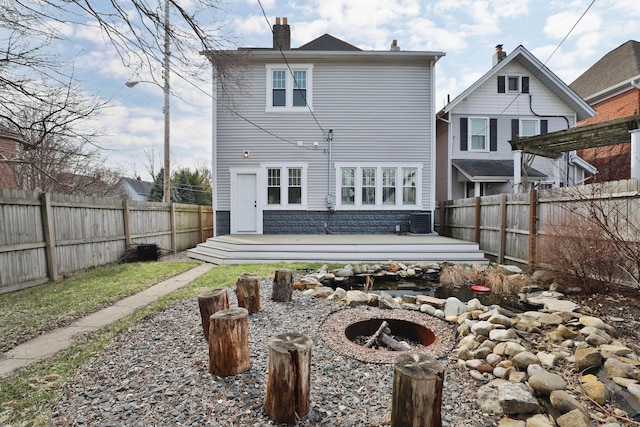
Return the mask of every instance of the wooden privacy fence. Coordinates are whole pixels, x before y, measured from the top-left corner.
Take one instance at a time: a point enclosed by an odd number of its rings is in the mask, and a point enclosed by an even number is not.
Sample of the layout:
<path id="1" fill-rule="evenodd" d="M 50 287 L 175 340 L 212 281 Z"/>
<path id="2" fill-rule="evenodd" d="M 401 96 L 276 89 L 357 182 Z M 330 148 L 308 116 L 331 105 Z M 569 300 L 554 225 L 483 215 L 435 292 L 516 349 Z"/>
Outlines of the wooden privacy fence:
<path id="1" fill-rule="evenodd" d="M 118 262 L 124 256 L 126 248 L 138 244 L 157 244 L 160 249 L 175 252 L 196 246 L 213 235 L 213 207 L 168 203 L 146 202 L 11 190 L 0 190 L 0 294 L 56 280 L 65 275 L 88 268 Z"/>
<path id="2" fill-rule="evenodd" d="M 434 216 L 436 229 L 441 235 L 463 240 L 477 242 L 481 250 L 493 257 L 500 263 L 507 261 L 535 266 L 540 237 L 552 230 L 554 226 L 572 223 L 576 216 L 585 215 L 585 203 L 599 203 L 603 212 L 615 212 L 623 215 L 617 215 L 616 221 L 626 221 L 625 226 L 630 232 L 626 239 L 640 242 L 640 238 L 635 231 L 640 230 L 640 186 L 638 180 L 633 179 L 606 183 L 536 191 L 525 193 L 495 195 L 441 202 Z"/>

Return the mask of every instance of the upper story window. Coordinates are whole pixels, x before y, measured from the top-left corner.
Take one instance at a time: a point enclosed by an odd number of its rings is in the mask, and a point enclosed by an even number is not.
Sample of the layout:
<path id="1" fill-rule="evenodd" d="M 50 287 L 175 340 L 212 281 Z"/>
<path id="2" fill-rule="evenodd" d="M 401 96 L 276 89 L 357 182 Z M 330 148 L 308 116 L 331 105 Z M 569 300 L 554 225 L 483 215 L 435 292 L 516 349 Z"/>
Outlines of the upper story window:
<path id="1" fill-rule="evenodd" d="M 382 208 L 396 207 L 400 208 L 407 207 L 415 208 L 420 202 L 421 165 L 364 165 L 356 166 L 338 163 L 336 164 L 340 197 L 338 201 L 337 208 L 349 209 Z"/>
<path id="2" fill-rule="evenodd" d="M 302 165 L 292 165 L 288 166 L 276 165 L 266 165 L 267 185 L 267 204 L 269 208 L 303 208 L 306 204 L 306 166 Z"/>
<path id="3" fill-rule="evenodd" d="M 520 78 L 517 76 L 510 76 L 507 78 L 508 86 L 508 91 L 511 92 L 519 92 L 520 88 Z"/>
<path id="4" fill-rule="evenodd" d="M 497 77 L 497 89 L 498 93 L 529 93 L 529 89 L 530 79 L 528 76 L 522 76 L 514 75 L 506 76 L 502 75 Z"/>
<path id="5" fill-rule="evenodd" d="M 470 151 L 487 151 L 487 137 L 489 128 L 488 123 L 488 119 L 484 118 L 469 118 L 470 124 Z"/>
<path id="6" fill-rule="evenodd" d="M 267 64 L 266 67 L 267 74 L 266 111 L 308 111 L 312 106 L 312 82 L 313 64 L 290 64 L 287 68 L 287 64 Z"/>

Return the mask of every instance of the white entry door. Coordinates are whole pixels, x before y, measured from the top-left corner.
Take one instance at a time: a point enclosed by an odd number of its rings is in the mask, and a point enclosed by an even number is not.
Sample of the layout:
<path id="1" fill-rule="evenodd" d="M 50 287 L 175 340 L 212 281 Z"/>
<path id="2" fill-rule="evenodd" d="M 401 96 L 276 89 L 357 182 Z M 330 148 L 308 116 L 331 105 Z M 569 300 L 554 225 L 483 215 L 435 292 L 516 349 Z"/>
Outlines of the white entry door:
<path id="1" fill-rule="evenodd" d="M 235 232 L 240 233 L 258 233 L 257 186 L 257 175 L 254 173 L 239 173 L 237 176 L 235 193 L 236 197 L 236 211 L 232 213 L 236 220 Z"/>

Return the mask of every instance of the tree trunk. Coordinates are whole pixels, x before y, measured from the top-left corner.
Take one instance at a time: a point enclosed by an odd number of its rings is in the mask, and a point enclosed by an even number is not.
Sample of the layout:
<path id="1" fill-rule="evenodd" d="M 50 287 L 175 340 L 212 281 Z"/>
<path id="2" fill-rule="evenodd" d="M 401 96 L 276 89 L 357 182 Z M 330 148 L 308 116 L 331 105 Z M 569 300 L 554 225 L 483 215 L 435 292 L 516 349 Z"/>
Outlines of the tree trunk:
<path id="1" fill-rule="evenodd" d="M 295 333 L 284 333 L 276 336 L 269 341 L 268 348 L 268 378 L 265 402 L 265 411 L 270 418 L 278 423 L 295 424 L 308 413 L 310 405 L 310 387 L 311 353 L 312 343 L 310 339 L 304 335 Z"/>
<path id="2" fill-rule="evenodd" d="M 227 292 L 225 289 L 219 289 L 204 293 L 198 296 L 198 303 L 202 321 L 203 334 L 206 340 L 209 341 L 209 334 L 210 316 L 215 313 L 229 308 Z"/>
<path id="3" fill-rule="evenodd" d="M 441 427 L 441 414 L 442 392 L 444 377 L 444 365 L 424 354 L 418 353 L 405 353 L 396 357 L 394 363 L 393 393 L 392 402 L 391 427 L 407 426 L 414 427 L 426 426 Z"/>
<path id="4" fill-rule="evenodd" d="M 293 282 L 293 271 L 288 269 L 277 269 L 275 273 L 272 291 L 272 300 L 280 302 L 287 302 L 292 300 Z"/>
<path id="5" fill-rule="evenodd" d="M 209 338 L 209 373 L 222 376 L 231 376 L 248 370 L 250 366 L 249 339 L 248 338 L 248 311 L 243 308 L 232 308 L 216 312 L 210 317 Z"/>
<path id="6" fill-rule="evenodd" d="M 257 313 L 260 309 L 260 286 L 259 282 L 260 280 L 258 276 L 251 274 L 244 274 L 239 276 L 237 281 L 235 290 L 237 297 L 239 306 L 247 309 L 249 314 Z"/>

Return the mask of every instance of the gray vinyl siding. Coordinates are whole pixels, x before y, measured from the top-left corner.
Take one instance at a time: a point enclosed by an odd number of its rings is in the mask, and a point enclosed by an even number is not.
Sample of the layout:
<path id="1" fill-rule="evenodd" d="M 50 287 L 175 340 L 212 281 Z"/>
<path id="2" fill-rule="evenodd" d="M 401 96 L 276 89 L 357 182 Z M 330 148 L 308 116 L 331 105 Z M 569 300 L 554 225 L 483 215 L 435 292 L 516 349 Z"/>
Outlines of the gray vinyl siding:
<path id="1" fill-rule="evenodd" d="M 334 136 L 332 150 L 333 162 L 423 163 L 422 178 L 422 208 L 430 211 L 431 142 L 431 127 L 434 113 L 431 105 L 430 68 L 428 63 L 410 65 L 405 63 L 389 64 L 371 62 L 360 64 L 306 60 L 295 63 L 313 63 L 313 117 L 310 112 L 265 112 L 266 100 L 266 71 L 264 62 L 252 64 L 246 68 L 240 91 L 231 99 L 221 96 L 217 110 L 218 114 L 217 181 L 218 186 L 217 209 L 230 210 L 230 167 L 259 167 L 260 163 L 306 162 L 308 166 L 308 210 L 326 210 L 328 178 L 328 148 L 320 126 L 325 130 L 332 129 Z M 230 105 L 247 119 L 274 134 L 293 143 L 283 141 L 261 130 L 229 111 L 222 103 Z M 318 149 L 299 148 L 296 141 L 302 141 L 304 147 L 311 148 L 314 141 L 319 143 Z M 250 150 L 250 159 L 242 159 L 243 150 Z M 267 184 L 258 182 L 258 191 Z M 267 228 L 265 215 L 265 233 Z"/>

